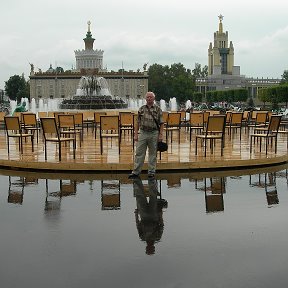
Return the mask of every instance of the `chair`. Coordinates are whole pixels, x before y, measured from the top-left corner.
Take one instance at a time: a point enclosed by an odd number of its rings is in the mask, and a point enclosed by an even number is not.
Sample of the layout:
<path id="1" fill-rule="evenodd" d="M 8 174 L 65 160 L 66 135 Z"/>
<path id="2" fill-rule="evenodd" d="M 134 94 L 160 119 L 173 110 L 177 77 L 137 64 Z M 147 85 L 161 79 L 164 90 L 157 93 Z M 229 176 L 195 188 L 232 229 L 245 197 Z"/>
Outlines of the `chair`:
<path id="1" fill-rule="evenodd" d="M 37 117 L 39 120 L 40 122 L 40 118 L 49 117 L 48 114 L 48 112 L 44 111 L 40 111 L 37 113 Z"/>
<path id="2" fill-rule="evenodd" d="M 83 125 L 86 125 L 87 131 L 88 133 L 88 128 L 89 126 L 93 126 L 94 122 L 94 111 L 84 111 L 83 114 Z"/>
<path id="3" fill-rule="evenodd" d="M 34 151 L 34 135 L 31 133 L 23 133 L 19 118 L 18 116 L 5 116 L 4 119 L 7 138 L 8 154 L 10 153 L 9 148 L 9 141 L 10 137 L 14 138 L 18 138 L 19 142 L 18 141 L 19 147 L 19 149 L 22 155 L 23 152 L 23 139 L 31 138 L 32 150 L 33 153 Z"/>
<path id="4" fill-rule="evenodd" d="M 248 126 L 250 120 L 251 114 L 251 112 L 247 110 L 243 112 L 242 125 L 243 126 L 245 127 L 245 131 L 246 131 L 246 127 Z"/>
<path id="5" fill-rule="evenodd" d="M 6 112 L 2 111 L 0 111 L 0 125 L 1 123 L 4 127 L 5 126 L 4 117 L 6 116 Z"/>
<path id="6" fill-rule="evenodd" d="M 260 151 L 261 153 L 262 139 L 265 139 L 266 147 L 266 154 L 267 156 L 268 145 L 268 141 L 271 140 L 271 145 L 272 147 L 273 139 L 275 139 L 275 154 L 277 151 L 277 140 L 278 132 L 281 120 L 282 115 L 272 115 L 269 122 L 268 128 L 266 129 L 261 130 L 262 133 L 255 133 L 250 135 L 250 153 L 252 153 L 252 141 L 253 139 L 255 144 L 255 139 L 260 139 Z"/>
<path id="7" fill-rule="evenodd" d="M 113 138 L 117 138 L 118 140 L 118 151 L 120 155 L 120 144 L 121 142 L 120 133 L 119 116 L 115 115 L 101 115 L 100 118 L 100 145 L 101 155 L 103 152 L 103 138 L 111 138 L 111 141 Z"/>
<path id="8" fill-rule="evenodd" d="M 204 113 L 204 126 L 206 126 L 208 121 L 208 117 L 210 116 L 210 111 L 206 111 L 202 112 Z"/>
<path id="9" fill-rule="evenodd" d="M 82 129 L 76 128 L 75 121 L 75 115 L 73 114 L 59 114 L 58 117 L 58 124 L 60 135 L 66 137 L 66 136 L 70 137 L 72 134 L 75 139 L 75 146 L 76 144 L 76 135 L 79 134 L 80 142 L 80 146 L 81 148 L 82 133 Z"/>
<path id="10" fill-rule="evenodd" d="M 252 126 L 252 128 L 263 127 L 267 126 L 266 121 L 267 123 L 267 111 L 261 112 L 263 111 L 257 111 L 257 113 L 255 113 L 255 119 L 253 123 L 249 124 L 248 125 L 248 132 L 250 127 L 251 128 Z M 254 110 L 253 112 L 255 112 Z"/>
<path id="11" fill-rule="evenodd" d="M 74 119 L 75 129 L 79 132 L 81 141 L 83 141 L 84 127 L 84 122 L 83 118 L 84 116 L 82 112 L 79 112 L 75 113 L 68 113 L 74 115 Z M 81 142 L 80 145 L 81 147 Z"/>
<path id="12" fill-rule="evenodd" d="M 181 123 L 180 127 L 184 126 L 185 128 L 189 123 L 189 119 L 187 119 L 186 115 L 186 111 L 178 111 L 181 115 L 181 120 L 180 125 Z"/>
<path id="13" fill-rule="evenodd" d="M 72 142 L 73 144 L 73 157 L 75 160 L 75 152 L 76 142 L 75 137 L 71 137 L 63 138 L 65 137 L 60 137 L 60 132 L 58 128 L 56 123 L 56 119 L 53 117 L 48 117 L 46 118 L 42 118 L 40 119 L 43 131 L 44 140 L 45 152 L 45 160 L 47 160 L 47 142 L 53 142 L 57 144 L 58 144 L 59 157 L 59 161 L 61 161 L 61 149 L 62 143 Z"/>
<path id="14" fill-rule="evenodd" d="M 35 113 L 23 113 L 22 116 L 22 126 L 24 130 L 25 131 L 29 132 L 30 131 L 34 136 L 34 134 L 36 130 L 37 144 L 38 142 L 40 128 L 38 125 L 38 123 L 37 118 Z"/>
<path id="15" fill-rule="evenodd" d="M 120 128 L 120 137 L 122 137 L 122 133 L 129 132 L 131 133 L 131 137 L 133 142 L 133 148 L 134 146 L 134 114 L 130 112 L 119 112 Z"/>
<path id="16" fill-rule="evenodd" d="M 181 117 L 181 113 L 177 112 L 172 112 L 168 114 L 168 118 L 167 119 L 165 127 L 164 125 L 164 129 L 166 132 L 166 141 L 168 141 L 168 135 L 171 131 L 171 143 L 172 141 L 172 137 L 173 131 L 179 132 L 178 133 L 178 141 L 180 145 L 180 133 Z"/>
<path id="17" fill-rule="evenodd" d="M 230 123 L 232 114 L 232 111 L 226 111 L 226 125 L 227 127 Z"/>
<path id="18" fill-rule="evenodd" d="M 193 130 L 196 130 L 198 135 L 199 132 L 202 132 L 204 128 L 204 113 L 200 112 L 193 112 L 191 113 L 190 114 L 189 128 L 190 130 L 190 144 L 191 142 L 191 138 Z"/>
<path id="19" fill-rule="evenodd" d="M 94 127 L 95 139 L 96 139 L 97 128 L 101 127 L 100 126 L 100 116 L 103 116 L 108 114 L 105 112 L 94 112 L 94 125 L 93 129 Z"/>
<path id="20" fill-rule="evenodd" d="M 207 126 L 205 130 L 202 135 L 196 135 L 196 140 L 195 155 L 197 155 L 197 144 L 199 139 L 201 139 L 204 143 L 205 151 L 204 154 L 206 158 L 207 143 L 207 140 L 211 141 L 210 142 L 211 153 L 213 154 L 213 149 L 214 143 L 216 140 L 220 140 L 221 144 L 221 156 L 223 156 L 224 141 L 225 129 L 225 122 L 226 116 L 217 115 L 215 116 L 209 116 L 208 119 Z"/>
<path id="21" fill-rule="evenodd" d="M 228 129 L 231 138 L 232 133 L 232 129 L 233 131 L 237 131 L 238 128 L 240 132 L 240 141 L 241 139 L 242 125 L 243 113 L 241 112 L 233 112 L 231 115 L 230 120 L 228 126 L 226 121 L 226 126 L 229 130 Z"/>

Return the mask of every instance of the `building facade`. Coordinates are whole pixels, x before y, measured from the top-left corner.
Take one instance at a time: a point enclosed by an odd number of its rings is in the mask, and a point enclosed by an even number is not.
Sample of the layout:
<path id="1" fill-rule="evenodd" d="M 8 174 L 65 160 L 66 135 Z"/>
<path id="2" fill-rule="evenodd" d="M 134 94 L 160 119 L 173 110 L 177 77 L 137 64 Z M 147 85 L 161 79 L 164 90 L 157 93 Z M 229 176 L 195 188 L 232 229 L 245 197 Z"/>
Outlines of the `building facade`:
<path id="1" fill-rule="evenodd" d="M 244 88 L 248 90 L 248 95 L 253 98 L 256 104 L 260 102 L 257 97 L 259 89 L 280 84 L 280 79 L 248 78 L 240 74 L 240 66 L 234 66 L 234 46 L 232 42 L 228 40 L 228 32 L 223 32 L 223 15 L 218 15 L 219 23 L 218 30 L 214 34 L 214 38 L 213 45 L 211 41 L 208 48 L 208 76 L 204 78 L 197 78 L 196 83 L 197 91 L 203 93 L 205 96 L 207 91 L 237 89 Z"/>
<path id="2" fill-rule="evenodd" d="M 125 71 L 121 69 L 117 72 L 107 70 L 103 68 L 103 58 L 104 51 L 100 49 L 93 50 L 94 39 L 90 30 L 90 20 L 88 23 L 88 30 L 84 39 L 85 49 L 75 51 L 76 68 L 68 71 L 59 71 L 56 66 L 54 70 L 51 64 L 49 68 L 46 72 L 39 71 L 35 73 L 33 64 L 31 64 L 30 79 L 30 99 L 34 98 L 36 101 L 40 99 L 72 98 L 76 93 L 81 77 L 91 75 L 100 77 L 104 77 L 107 81 L 111 95 L 115 97 L 119 97 L 125 101 L 131 99 L 143 98 L 148 90 L 148 74 L 146 70 L 146 65 L 144 65 L 142 72 L 138 71 Z"/>

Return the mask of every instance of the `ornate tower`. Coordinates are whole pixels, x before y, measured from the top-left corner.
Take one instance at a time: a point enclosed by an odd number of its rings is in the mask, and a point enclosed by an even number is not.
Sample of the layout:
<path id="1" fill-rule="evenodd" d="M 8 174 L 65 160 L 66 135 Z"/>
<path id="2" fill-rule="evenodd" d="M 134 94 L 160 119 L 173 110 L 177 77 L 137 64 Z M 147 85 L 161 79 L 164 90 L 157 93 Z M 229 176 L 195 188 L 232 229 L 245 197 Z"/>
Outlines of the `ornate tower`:
<path id="1" fill-rule="evenodd" d="M 95 50 L 93 49 L 93 45 L 95 40 L 92 36 L 90 29 L 91 22 L 89 21 L 87 22 L 88 26 L 88 30 L 86 34 L 86 38 L 83 39 L 85 44 L 85 50 L 75 50 L 76 65 L 76 69 L 78 70 L 83 69 L 98 69 L 99 71 L 103 71 L 103 55 L 104 51 L 102 50 Z"/>
<path id="2" fill-rule="evenodd" d="M 214 34 L 214 42 L 212 47 L 212 42 L 210 42 L 208 50 L 208 75 L 240 75 L 240 66 L 234 66 L 234 49 L 232 41 L 228 42 L 228 32 L 223 33 L 223 26 L 222 21 L 224 16 L 220 15 L 218 16 L 219 20 L 219 26 L 218 30 Z M 229 47 L 228 45 L 229 42 Z"/>

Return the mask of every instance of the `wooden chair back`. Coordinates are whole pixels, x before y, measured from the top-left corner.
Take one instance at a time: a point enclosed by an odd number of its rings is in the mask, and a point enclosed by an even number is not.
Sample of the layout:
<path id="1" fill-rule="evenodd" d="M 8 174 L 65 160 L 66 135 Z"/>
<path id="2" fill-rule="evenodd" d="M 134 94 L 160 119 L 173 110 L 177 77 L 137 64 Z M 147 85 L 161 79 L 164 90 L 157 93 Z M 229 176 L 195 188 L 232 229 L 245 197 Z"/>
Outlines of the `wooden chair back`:
<path id="1" fill-rule="evenodd" d="M 255 122 L 256 126 L 258 124 L 262 124 L 267 122 L 267 111 L 263 112 L 259 112 L 259 110 L 257 114 L 256 115 Z"/>
<path id="2" fill-rule="evenodd" d="M 37 126 L 37 118 L 35 113 L 23 113 L 22 116 L 22 118 L 24 126 Z"/>
<path id="3" fill-rule="evenodd" d="M 168 111 L 163 111 L 162 114 L 162 119 L 163 123 L 166 123 L 168 118 L 168 113 L 169 115 Z"/>
<path id="4" fill-rule="evenodd" d="M 40 118 L 42 128 L 43 132 L 44 138 L 46 138 L 46 135 L 48 134 L 52 135 L 51 134 L 59 139 L 60 138 L 58 128 L 57 126 L 55 117 L 42 117 L 44 118 Z"/>
<path id="5" fill-rule="evenodd" d="M 123 126 L 129 126 L 133 127 L 134 121 L 134 114 L 130 112 L 120 112 L 119 115 L 120 124 L 121 128 Z"/>
<path id="6" fill-rule="evenodd" d="M 243 113 L 241 112 L 234 112 L 231 114 L 230 123 L 232 125 L 242 125 Z"/>
<path id="7" fill-rule="evenodd" d="M 170 127 L 173 126 L 171 127 L 175 126 L 173 127 L 177 126 L 180 126 L 181 120 L 181 113 L 179 112 L 172 112 L 168 114 L 168 116 L 167 120 L 166 125 Z"/>
<path id="8" fill-rule="evenodd" d="M 101 116 L 100 117 L 100 130 L 103 131 L 118 131 L 117 134 L 119 131 L 119 116 L 111 116 L 103 115 Z"/>
<path id="9" fill-rule="evenodd" d="M 200 112 L 201 113 L 196 113 L 192 112 L 191 114 L 190 112 L 190 125 L 193 126 L 203 126 L 204 124 L 204 113 Z"/>
<path id="10" fill-rule="evenodd" d="M 59 114 L 58 117 L 58 125 L 60 129 L 75 129 L 75 121 L 74 114 Z M 56 120 L 56 117 L 55 118 Z"/>
<path id="11" fill-rule="evenodd" d="M 226 116 L 220 116 L 216 115 L 218 116 L 210 116 L 209 115 L 206 129 L 206 133 L 224 133 L 225 123 Z"/>
<path id="12" fill-rule="evenodd" d="M 20 120 L 18 116 L 6 116 L 4 117 L 5 127 L 8 134 L 10 133 L 8 132 L 15 131 L 20 131 L 21 129 Z"/>
<path id="13" fill-rule="evenodd" d="M 282 116 L 280 115 L 272 115 L 269 122 L 268 131 L 269 134 L 273 133 L 277 133 L 279 129 Z"/>

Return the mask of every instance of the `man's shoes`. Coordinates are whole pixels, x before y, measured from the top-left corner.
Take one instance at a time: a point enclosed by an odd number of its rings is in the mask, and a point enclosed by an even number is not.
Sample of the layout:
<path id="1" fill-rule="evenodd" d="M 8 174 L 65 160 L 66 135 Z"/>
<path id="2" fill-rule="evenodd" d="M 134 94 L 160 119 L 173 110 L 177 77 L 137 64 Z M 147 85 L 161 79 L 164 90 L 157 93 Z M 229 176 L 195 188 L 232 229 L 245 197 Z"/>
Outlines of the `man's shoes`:
<path id="1" fill-rule="evenodd" d="M 148 173 L 148 178 L 152 179 L 155 178 L 155 174 L 153 173 Z"/>
<path id="2" fill-rule="evenodd" d="M 139 178 L 139 175 L 132 173 L 130 174 L 129 174 L 128 178 L 130 179 L 134 179 Z"/>

